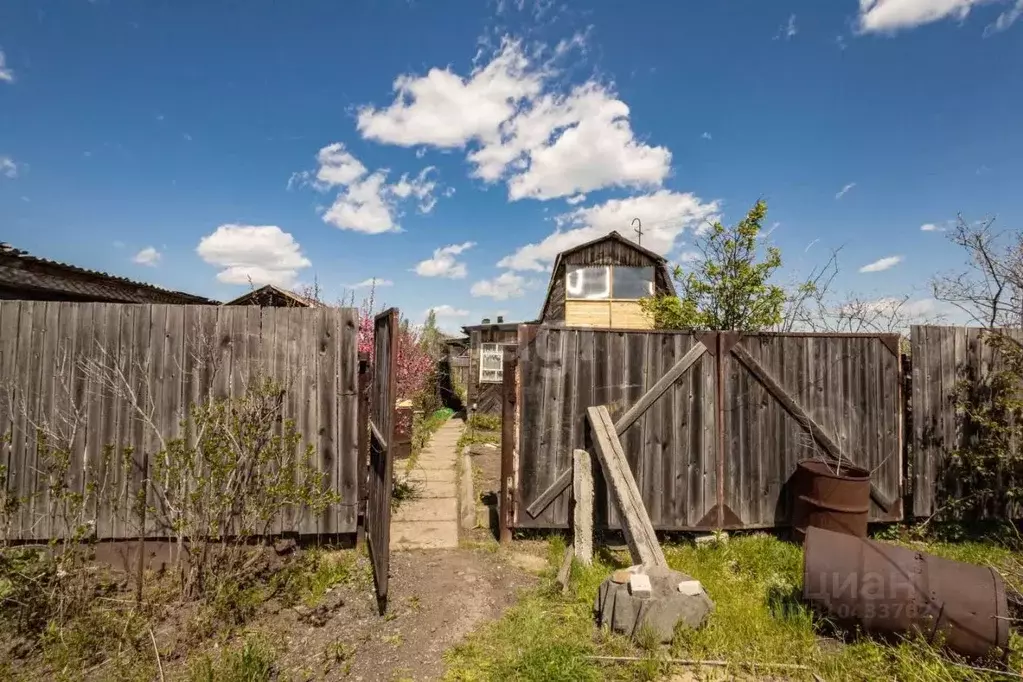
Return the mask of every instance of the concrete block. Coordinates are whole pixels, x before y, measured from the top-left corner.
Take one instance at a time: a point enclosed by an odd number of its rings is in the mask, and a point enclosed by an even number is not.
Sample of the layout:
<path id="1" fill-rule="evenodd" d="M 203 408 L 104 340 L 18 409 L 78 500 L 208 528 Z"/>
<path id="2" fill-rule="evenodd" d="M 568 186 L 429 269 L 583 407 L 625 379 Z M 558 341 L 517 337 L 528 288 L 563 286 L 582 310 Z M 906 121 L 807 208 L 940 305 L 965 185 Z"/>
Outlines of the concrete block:
<path id="1" fill-rule="evenodd" d="M 599 588 L 594 607 L 598 625 L 629 636 L 634 636 L 642 627 L 647 626 L 655 633 L 661 642 L 667 643 L 672 641 L 675 629 L 680 625 L 689 628 L 697 628 L 703 625 L 714 606 L 706 592 L 701 589 L 699 593 L 691 595 L 679 592 L 679 584 L 697 582 L 689 576 L 663 567 L 647 567 L 644 572 L 650 583 L 651 590 L 649 596 L 641 596 L 630 591 L 630 586 L 639 573 L 633 572 L 627 583 L 617 583 L 609 577 Z"/>
<path id="2" fill-rule="evenodd" d="M 630 594 L 639 597 L 649 597 L 652 593 L 652 588 L 649 576 L 642 574 L 634 574 L 630 576 L 628 584 Z"/>
<path id="3" fill-rule="evenodd" d="M 573 528 L 575 556 L 580 562 L 586 565 L 592 564 L 593 552 L 593 511 L 594 487 L 592 469 L 592 458 L 589 452 L 582 450 L 575 450 L 573 454 Z"/>
<path id="4" fill-rule="evenodd" d="M 694 596 L 703 593 L 704 589 L 699 580 L 689 580 L 678 583 L 678 591 L 682 594 L 688 596 Z"/>

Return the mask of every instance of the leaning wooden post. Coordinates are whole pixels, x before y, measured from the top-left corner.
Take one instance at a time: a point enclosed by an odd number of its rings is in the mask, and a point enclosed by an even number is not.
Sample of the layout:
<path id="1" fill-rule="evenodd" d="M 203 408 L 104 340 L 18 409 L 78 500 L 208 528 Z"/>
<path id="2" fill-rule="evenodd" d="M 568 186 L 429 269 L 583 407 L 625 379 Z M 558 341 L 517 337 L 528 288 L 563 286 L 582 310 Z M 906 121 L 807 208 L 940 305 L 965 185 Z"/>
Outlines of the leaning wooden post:
<path id="1" fill-rule="evenodd" d="M 593 549 L 593 506 L 594 488 L 592 468 L 592 459 L 590 453 L 584 450 L 578 449 L 573 452 L 573 528 L 575 556 L 580 562 L 586 565 L 592 565 Z"/>
<path id="2" fill-rule="evenodd" d="M 509 544 L 512 539 L 512 528 L 514 521 L 513 495 L 514 485 L 515 414 L 517 387 L 516 375 L 517 361 L 517 345 L 504 345 L 503 366 L 502 401 L 501 485 L 499 508 L 499 540 L 501 544 Z"/>

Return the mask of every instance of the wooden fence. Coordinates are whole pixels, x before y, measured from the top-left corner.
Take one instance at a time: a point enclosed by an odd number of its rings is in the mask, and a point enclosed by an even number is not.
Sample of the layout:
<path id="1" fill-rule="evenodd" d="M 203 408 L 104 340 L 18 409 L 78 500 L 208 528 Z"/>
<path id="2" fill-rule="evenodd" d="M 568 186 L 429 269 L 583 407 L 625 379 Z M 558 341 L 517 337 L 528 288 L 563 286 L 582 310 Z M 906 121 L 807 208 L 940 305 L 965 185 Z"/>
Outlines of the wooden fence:
<path id="1" fill-rule="evenodd" d="M 591 449 L 584 411 L 591 405 L 607 405 L 620 430 L 621 440 L 654 526 L 662 530 L 768 527 L 787 524 L 789 511 L 788 483 L 799 459 L 837 456 L 873 471 L 872 520 L 901 519 L 902 442 L 901 425 L 902 401 L 898 338 L 892 335 L 850 335 L 776 334 L 754 335 L 603 331 L 524 325 L 520 329 L 515 376 L 506 385 L 517 393 L 510 414 L 516 415 L 515 442 L 504 446 L 514 480 L 514 526 L 522 528 L 567 527 L 569 506 L 565 491 L 574 448 Z M 679 374 L 650 405 L 637 406 L 639 399 L 674 369 Z M 604 491 L 598 489 L 598 522 L 620 525 Z"/>
<path id="2" fill-rule="evenodd" d="M 75 486 L 85 486 L 84 472 L 94 470 L 110 478 L 110 494 L 101 501 L 94 517 L 100 539 L 124 538 L 134 534 L 112 510 L 123 505 L 132 483 L 104 464 L 106 448 L 119 452 L 132 448 L 133 470 L 141 473 L 146 456 L 157 454 L 161 443 L 177 437 L 190 406 L 205 399 L 243 395 L 251 380 L 265 375 L 284 385 L 283 419 L 293 421 L 305 444 L 314 446 L 316 466 L 326 475 L 326 483 L 341 495 L 342 503 L 313 518 L 306 515 L 292 531 L 304 533 L 346 533 L 356 531 L 358 474 L 357 311 L 353 309 L 315 309 L 0 301 L 0 431 L 10 437 L 0 452 L 11 494 L 33 500 L 12 519 L 10 536 L 25 539 L 46 539 L 52 530 L 42 521 L 46 487 L 36 442 L 39 431 L 70 443 L 72 476 Z M 147 534 L 159 535 L 158 529 L 147 528 Z"/>
<path id="3" fill-rule="evenodd" d="M 910 354 L 912 373 L 912 396 L 910 416 L 912 432 L 912 512 L 919 517 L 931 517 L 953 499 L 961 500 L 969 491 L 964 490 L 963 482 L 948 475 L 946 464 L 955 451 L 968 446 L 973 435 L 965 429 L 955 397 L 957 386 L 961 381 L 972 387 L 982 387 L 986 380 L 1005 366 L 1000 353 L 985 341 L 986 328 L 915 326 L 911 329 Z M 1009 517 L 1019 519 L 1023 514 L 1019 502 L 1011 502 L 1006 512 Z M 1023 330 L 1004 329 L 998 331 L 1023 344 Z M 1001 480 L 996 482 L 1008 488 L 1017 482 Z"/>

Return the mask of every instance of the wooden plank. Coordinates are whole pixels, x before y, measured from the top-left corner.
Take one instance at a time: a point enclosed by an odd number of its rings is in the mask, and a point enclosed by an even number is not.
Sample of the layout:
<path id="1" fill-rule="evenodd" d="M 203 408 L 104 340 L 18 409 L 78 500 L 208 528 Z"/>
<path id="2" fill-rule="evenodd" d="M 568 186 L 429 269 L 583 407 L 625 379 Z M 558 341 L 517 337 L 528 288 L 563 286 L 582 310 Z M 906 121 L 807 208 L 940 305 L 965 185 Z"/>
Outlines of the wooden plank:
<path id="1" fill-rule="evenodd" d="M 501 445 L 499 517 L 499 542 L 506 546 L 512 542 L 512 527 L 514 523 L 514 508 L 512 492 L 514 485 L 515 408 L 517 400 L 517 388 L 516 384 L 518 357 L 518 344 L 505 345 L 503 352 L 502 423 Z M 538 514 L 531 514 L 534 518 Z"/>
<path id="2" fill-rule="evenodd" d="M 622 526 L 634 563 L 652 566 L 667 566 L 667 564 L 625 456 L 606 407 L 597 406 L 586 409 L 593 433 L 595 449 L 622 520 Z"/>
<path id="3" fill-rule="evenodd" d="M 99 473 L 101 483 L 95 518 L 97 537 L 102 539 L 117 537 L 119 526 L 118 517 L 122 499 L 120 492 L 122 486 L 120 460 L 116 455 L 117 431 L 117 422 L 116 396 L 109 383 L 114 377 L 109 373 L 90 400 L 101 405 L 99 419 L 90 425 L 89 440 L 95 439 L 100 450 Z M 97 316 L 97 342 L 111 359 L 109 364 L 116 366 L 121 354 L 119 321 L 123 306 L 119 304 L 101 304 Z"/>
<path id="4" fill-rule="evenodd" d="M 29 508 L 32 494 L 32 473 L 35 468 L 35 435 L 31 425 L 30 397 L 35 394 L 37 369 L 33 371 L 37 356 L 35 340 L 33 336 L 33 308 L 44 304 L 30 301 L 21 301 L 19 312 L 18 333 L 14 407 L 15 412 L 11 456 L 12 465 L 11 471 L 16 480 L 17 495 L 22 505 L 14 525 L 17 530 L 16 537 L 24 539 L 31 538 L 32 518 Z"/>
<path id="5" fill-rule="evenodd" d="M 611 308 L 608 300 L 571 300 L 566 302 L 565 313 L 565 326 L 570 327 L 597 328 L 611 328 Z"/>
<path id="6" fill-rule="evenodd" d="M 324 482 L 328 489 L 337 490 L 339 486 L 339 456 L 337 434 L 339 388 L 338 383 L 339 313 L 338 309 L 324 308 L 319 310 L 320 316 L 319 322 L 320 330 L 319 377 L 317 387 L 319 403 L 319 415 L 318 426 L 320 455 L 319 460 L 320 467 L 325 476 Z M 321 513 L 320 533 L 333 534 L 337 532 L 337 508 L 331 505 Z"/>
<path id="7" fill-rule="evenodd" d="M 71 434 L 67 432 L 65 419 L 68 415 L 54 412 L 55 394 L 60 391 L 61 372 L 55 367 L 58 360 L 58 327 L 60 304 L 54 301 L 47 301 L 36 312 L 42 310 L 42 318 L 34 317 L 34 324 L 41 322 L 37 339 L 40 345 L 39 368 L 35 406 L 33 413 L 34 424 L 47 435 L 48 445 L 52 452 L 68 451 L 68 455 L 75 461 L 74 443 L 70 441 Z M 51 523 L 56 519 L 57 509 L 50 497 L 48 476 L 49 468 L 40 458 L 40 454 L 37 450 L 35 457 L 38 469 L 35 474 L 36 509 L 33 518 L 33 537 L 43 540 L 50 538 Z M 88 510 L 83 510 L 83 516 L 88 517 Z"/>
<path id="8" fill-rule="evenodd" d="M 4 495 L 17 496 L 17 478 L 12 460 L 14 427 L 16 421 L 17 407 L 15 402 L 18 388 L 16 383 L 18 330 L 20 304 L 16 301 L 0 301 L 0 383 L 0 437 L 3 444 L 0 448 L 0 464 L 5 472 L 0 481 L 0 485 L 5 486 Z M 16 537 L 19 530 L 17 523 L 18 519 L 13 519 L 14 523 L 7 533 Z M 5 535 L 2 539 L 10 539 Z"/>
<path id="9" fill-rule="evenodd" d="M 318 430 L 317 425 L 319 409 L 319 404 L 316 399 L 318 382 L 318 331 L 317 327 L 319 310 L 295 308 L 299 315 L 301 339 L 299 349 L 299 356 L 302 368 L 300 375 L 299 401 L 301 416 L 297 421 L 302 435 L 301 448 L 305 449 L 312 445 L 313 451 L 313 465 L 319 467 L 318 448 Z M 303 513 L 302 533 L 312 534 L 319 532 L 319 519 Z"/>
<path id="10" fill-rule="evenodd" d="M 339 395 L 337 421 L 337 447 L 339 492 L 342 498 L 338 513 L 337 532 L 342 533 L 356 532 L 359 505 L 360 443 L 359 419 L 358 350 L 358 311 L 353 308 L 345 308 L 340 311 L 338 327 L 338 387 Z"/>
<path id="11" fill-rule="evenodd" d="M 544 512 L 552 503 L 572 485 L 572 469 L 568 468 L 563 470 L 549 487 L 542 492 L 526 509 L 527 513 L 534 519 Z"/>
<path id="12" fill-rule="evenodd" d="M 638 301 L 614 300 L 610 302 L 610 327 L 618 329 L 650 330 L 656 328 L 653 318 L 643 310 Z"/>
<path id="13" fill-rule="evenodd" d="M 620 436 L 633 424 L 684 374 L 688 371 L 705 352 L 707 348 L 698 340 L 695 345 L 669 370 L 618 419 L 615 424 L 615 430 Z"/>
<path id="14" fill-rule="evenodd" d="M 854 460 L 844 453 L 829 435 L 807 413 L 778 383 L 776 379 L 759 364 L 744 347 L 738 344 L 732 347 L 731 352 L 763 385 L 774 398 L 779 401 L 802 426 L 807 429 L 811 436 L 824 447 L 826 453 L 836 460 L 844 460 L 856 465 Z M 878 488 L 875 483 L 871 481 L 871 498 L 886 512 L 890 509 L 892 503 Z"/>

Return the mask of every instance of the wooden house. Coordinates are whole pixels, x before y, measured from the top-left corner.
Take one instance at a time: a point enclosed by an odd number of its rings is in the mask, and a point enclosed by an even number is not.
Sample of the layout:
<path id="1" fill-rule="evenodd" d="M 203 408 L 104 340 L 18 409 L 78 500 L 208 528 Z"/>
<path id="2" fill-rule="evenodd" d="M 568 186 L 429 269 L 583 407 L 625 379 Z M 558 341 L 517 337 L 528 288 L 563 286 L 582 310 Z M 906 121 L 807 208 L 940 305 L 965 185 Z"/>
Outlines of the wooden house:
<path id="1" fill-rule="evenodd" d="M 34 256 L 9 244 L 0 242 L 0 299 L 9 300 L 92 302 L 145 304 L 167 304 L 216 305 L 217 301 L 182 292 L 165 289 L 157 286 Z"/>
<path id="2" fill-rule="evenodd" d="M 540 318 L 542 324 L 560 324 L 570 327 L 627 329 L 653 329 L 653 320 L 641 310 L 639 299 L 656 295 L 675 295 L 675 290 L 664 258 L 613 231 L 605 236 L 564 251 L 556 258 Z"/>
<path id="3" fill-rule="evenodd" d="M 500 415 L 502 406 L 503 358 L 503 345 L 517 343 L 519 322 L 504 322 L 503 317 L 497 317 L 494 323 L 485 318 L 480 324 L 462 327 L 469 340 L 470 350 L 469 354 L 468 383 L 466 389 L 469 412 Z"/>
<path id="4" fill-rule="evenodd" d="M 273 285 L 267 285 L 253 290 L 237 298 L 222 304 L 228 306 L 253 305 L 264 307 L 288 307 L 311 308 L 323 307 L 322 303 L 313 299 Z"/>

